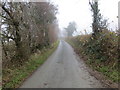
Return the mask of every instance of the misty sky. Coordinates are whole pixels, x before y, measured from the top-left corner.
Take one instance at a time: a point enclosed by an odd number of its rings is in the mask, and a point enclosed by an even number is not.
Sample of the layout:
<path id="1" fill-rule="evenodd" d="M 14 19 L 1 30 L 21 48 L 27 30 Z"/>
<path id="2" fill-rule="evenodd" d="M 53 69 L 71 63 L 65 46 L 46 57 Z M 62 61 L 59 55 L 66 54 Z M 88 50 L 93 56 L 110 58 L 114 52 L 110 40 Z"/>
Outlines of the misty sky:
<path id="1" fill-rule="evenodd" d="M 91 32 L 91 26 L 90 28 L 92 21 L 92 14 L 90 10 L 89 1 L 90 0 L 50 0 L 53 2 L 58 5 L 59 13 L 57 16 L 57 17 L 59 21 L 59 25 L 61 29 L 61 31 L 63 27 L 67 27 L 68 23 L 71 21 L 75 21 L 77 24 L 77 29 L 78 27 L 77 31 L 79 32 L 82 31 L 83 33 L 85 28 L 87 31 L 87 32 Z M 102 11 L 100 11 L 102 15 L 106 18 L 109 18 L 109 23 L 112 23 L 109 26 L 110 29 L 111 27 L 114 31 L 116 28 L 117 26 L 118 28 L 118 22 L 117 18 L 118 14 L 118 1 L 120 1 L 120 0 L 99 0 L 99 9 Z"/>

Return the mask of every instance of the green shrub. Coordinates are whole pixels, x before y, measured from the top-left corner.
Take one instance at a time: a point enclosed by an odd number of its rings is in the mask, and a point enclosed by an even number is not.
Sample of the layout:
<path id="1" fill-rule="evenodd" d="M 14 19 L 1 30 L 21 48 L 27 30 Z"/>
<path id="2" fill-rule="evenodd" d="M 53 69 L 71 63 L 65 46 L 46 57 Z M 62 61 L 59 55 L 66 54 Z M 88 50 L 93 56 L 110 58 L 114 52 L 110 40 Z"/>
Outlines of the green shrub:
<path id="1" fill-rule="evenodd" d="M 118 55 L 118 37 L 116 33 L 114 32 L 112 32 L 108 30 L 104 30 L 98 34 L 96 38 L 93 38 L 91 34 L 87 35 L 82 35 L 76 36 L 72 38 L 70 38 L 67 40 L 71 43 L 70 44 L 72 43 L 73 46 L 79 50 L 80 54 L 85 57 L 87 57 L 87 63 L 92 66 L 93 66 L 93 68 L 103 73 L 107 76 L 114 81 L 117 81 L 118 79 L 117 75 L 118 71 L 118 58 L 119 60 Z"/>

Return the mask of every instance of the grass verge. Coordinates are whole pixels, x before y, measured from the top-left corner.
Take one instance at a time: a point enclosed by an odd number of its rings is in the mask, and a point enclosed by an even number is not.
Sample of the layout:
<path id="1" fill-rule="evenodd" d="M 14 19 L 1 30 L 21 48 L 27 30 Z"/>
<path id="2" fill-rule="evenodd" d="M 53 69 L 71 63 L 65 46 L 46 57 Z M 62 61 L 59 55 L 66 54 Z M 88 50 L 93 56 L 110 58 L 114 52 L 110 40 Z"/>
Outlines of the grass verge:
<path id="1" fill-rule="evenodd" d="M 40 68 L 40 64 L 41 66 L 46 60 L 56 49 L 59 43 L 59 41 L 55 42 L 52 46 L 49 47 L 51 48 L 45 48 L 41 50 L 41 53 L 38 53 L 31 56 L 29 61 L 27 62 L 22 66 L 18 68 L 7 69 L 7 71 L 11 72 L 9 73 L 3 77 L 3 79 L 9 78 L 9 82 L 8 80 L 5 84 L 4 82 L 3 88 L 18 88 L 28 76 L 30 76 L 39 66 Z M 4 72 L 5 72 L 4 68 L 3 71 Z"/>

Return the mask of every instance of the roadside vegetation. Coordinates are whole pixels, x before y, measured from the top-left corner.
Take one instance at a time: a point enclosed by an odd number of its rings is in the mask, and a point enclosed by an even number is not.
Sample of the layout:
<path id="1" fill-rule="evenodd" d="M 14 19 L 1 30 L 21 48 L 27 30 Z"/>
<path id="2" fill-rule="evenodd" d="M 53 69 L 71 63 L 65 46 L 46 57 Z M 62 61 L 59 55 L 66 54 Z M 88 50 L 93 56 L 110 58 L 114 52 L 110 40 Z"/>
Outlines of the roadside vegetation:
<path id="1" fill-rule="evenodd" d="M 9 2 L 5 1 L 0 3 L 1 13 L 0 12 L 1 23 L 0 21 L 1 26 L 1 30 L 0 34 L 2 46 L 2 84 L 3 88 L 14 88 L 18 87 L 21 82 L 32 72 L 40 65 L 44 62 L 47 57 L 53 52 L 56 47 L 58 43 L 58 41 L 56 44 L 56 42 L 58 38 L 58 32 L 59 32 L 57 19 L 56 18 L 57 11 L 57 7 L 50 2 L 39 2 L 41 3 L 35 2 Z"/>
<path id="2" fill-rule="evenodd" d="M 92 30 L 91 34 L 88 34 L 86 30 L 84 36 L 83 34 L 76 36 L 73 37 L 68 34 L 67 40 L 75 49 L 80 56 L 83 57 L 87 64 L 93 68 L 93 69 L 103 73 L 106 77 L 116 83 L 120 82 L 120 77 L 119 79 L 120 74 L 119 70 L 120 64 L 119 49 L 119 41 L 120 39 L 119 34 L 120 36 L 119 30 L 113 31 L 109 31 L 108 27 L 109 23 L 107 18 L 106 20 L 100 12 L 98 1 L 96 1 L 90 2 L 89 0 L 89 2 L 91 9 L 93 19 L 92 26 Z M 74 32 L 71 32 L 71 34 L 72 36 Z M 68 32 L 70 29 L 66 31 Z"/>
<path id="3" fill-rule="evenodd" d="M 30 59 L 28 61 L 24 62 L 24 64 L 20 67 L 11 66 L 11 68 L 6 68 L 4 69 L 3 67 L 3 80 L 7 82 L 4 82 L 3 84 L 3 88 L 17 88 L 22 84 L 24 80 L 30 76 L 39 66 L 40 68 L 40 64 L 41 66 L 47 59 L 55 50 L 57 47 L 59 43 L 59 41 L 58 41 L 54 43 L 50 46 L 46 48 L 43 48 L 40 53 L 40 51 L 39 51 L 30 56 Z"/>
<path id="4" fill-rule="evenodd" d="M 117 50 L 118 50 L 118 37 L 116 33 L 115 32 L 111 32 L 107 30 L 102 31 L 104 32 L 99 33 L 99 34 L 96 39 L 93 39 L 92 35 L 91 34 L 85 35 L 80 35 L 75 37 L 71 37 L 70 39 L 70 37 L 67 39 L 70 44 L 74 47 L 76 52 L 84 59 L 87 64 L 95 70 L 96 70 L 103 73 L 106 76 L 111 80 L 112 80 L 112 81 L 117 83 L 118 81 L 120 82 L 119 74 L 120 76 L 120 74 L 118 66 L 119 68 L 118 58 L 119 60 L 118 56 L 119 54 Z"/>

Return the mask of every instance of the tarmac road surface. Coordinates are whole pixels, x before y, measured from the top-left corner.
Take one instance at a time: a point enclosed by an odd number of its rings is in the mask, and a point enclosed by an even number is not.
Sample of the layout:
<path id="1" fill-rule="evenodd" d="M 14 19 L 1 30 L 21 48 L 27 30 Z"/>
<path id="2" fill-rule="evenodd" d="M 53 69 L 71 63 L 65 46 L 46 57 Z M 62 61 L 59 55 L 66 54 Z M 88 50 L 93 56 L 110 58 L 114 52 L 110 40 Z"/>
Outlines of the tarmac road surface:
<path id="1" fill-rule="evenodd" d="M 84 63 L 77 56 L 74 51 L 72 47 L 66 42 L 62 40 L 61 40 L 59 45 L 55 52 L 47 59 L 45 63 L 36 70 L 23 84 L 20 88 L 101 88 L 103 87 L 101 83 L 92 76 L 89 73 L 86 69 L 86 67 Z M 79 63 L 78 61 L 79 59 Z"/>

